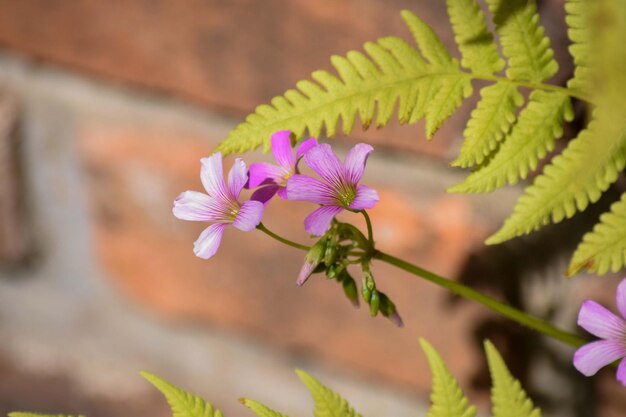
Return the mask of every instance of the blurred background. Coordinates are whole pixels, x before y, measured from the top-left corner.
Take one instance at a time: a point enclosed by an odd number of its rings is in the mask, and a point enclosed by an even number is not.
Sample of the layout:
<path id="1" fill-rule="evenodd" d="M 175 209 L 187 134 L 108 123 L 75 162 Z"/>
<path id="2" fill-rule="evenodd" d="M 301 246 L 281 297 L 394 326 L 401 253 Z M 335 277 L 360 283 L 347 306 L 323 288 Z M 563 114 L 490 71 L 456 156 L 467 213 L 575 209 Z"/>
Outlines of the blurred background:
<path id="1" fill-rule="evenodd" d="M 395 35 L 410 39 L 398 13 L 407 7 L 431 24 L 451 50 L 455 50 L 443 1 L 409 0 L 188 0 L 100 1 L 0 0 L 0 414 L 15 410 L 86 415 L 90 417 L 170 415 L 165 401 L 137 373 L 146 369 L 214 402 L 227 416 L 250 415 L 236 400 L 248 396 L 293 416 L 312 414 L 312 401 L 292 370 L 301 367 L 344 395 L 365 417 L 426 415 L 431 376 L 417 339 L 424 336 L 438 349 L 475 403 L 487 414 L 489 381 L 481 345 L 487 336 L 497 344 L 512 369 L 550 416 L 623 416 L 626 399 L 609 370 L 591 382 L 574 372 L 570 360 L 572 349 L 545 340 L 470 303 L 455 299 L 439 288 L 384 265 L 373 266 L 379 288 L 393 297 L 406 324 L 404 330 L 351 306 L 336 283 L 314 275 L 302 289 L 294 285 L 304 254 L 269 240 L 265 235 L 228 230 L 217 256 L 208 262 L 194 257 L 191 246 L 205 225 L 177 220 L 171 215 L 172 200 L 185 189 L 201 190 L 198 162 L 247 114 L 319 68 L 329 69 L 330 54 L 343 54 L 381 36 Z M 425 141 L 422 124 L 367 131 L 333 139 L 342 154 L 356 141 L 368 141 L 376 146 L 363 182 L 378 189 L 382 201 L 371 211 L 378 247 L 446 276 L 454 277 L 573 331 L 580 299 L 590 296 L 612 307 L 616 278 L 563 280 L 562 273 L 574 245 L 608 203 L 604 200 L 575 220 L 494 248 L 483 246 L 483 239 L 497 229 L 512 207 L 522 187 L 511 187 L 486 196 L 447 195 L 444 188 L 462 180 L 464 173 L 449 168 L 462 140 L 462 130 L 474 102 L 470 100 L 441 130 L 432 142 Z M 562 0 L 539 1 L 540 13 L 562 69 L 553 81 L 560 84 L 571 75 Z M 306 241 L 301 222 L 312 206 L 274 202 L 269 206 L 263 223 L 293 240 Z M 244 156 L 247 161 L 270 160 L 258 152 Z M 575 135 L 575 122 L 562 142 Z M 585 115 L 578 107 L 578 123 Z"/>

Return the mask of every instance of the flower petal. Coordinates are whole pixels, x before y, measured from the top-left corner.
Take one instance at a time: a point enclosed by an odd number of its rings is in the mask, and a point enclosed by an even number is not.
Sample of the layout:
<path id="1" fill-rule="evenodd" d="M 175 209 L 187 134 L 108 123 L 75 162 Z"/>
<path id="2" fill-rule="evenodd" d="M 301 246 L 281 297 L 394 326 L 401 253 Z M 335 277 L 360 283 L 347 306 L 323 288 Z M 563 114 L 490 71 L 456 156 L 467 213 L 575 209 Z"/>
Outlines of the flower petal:
<path id="1" fill-rule="evenodd" d="M 271 138 L 271 151 L 279 165 L 288 171 L 294 170 L 295 162 L 291 142 L 291 131 L 287 130 L 278 131 L 273 134 Z"/>
<path id="2" fill-rule="evenodd" d="M 249 188 L 255 188 L 261 185 L 271 183 L 276 183 L 285 176 L 286 172 L 282 168 L 272 164 L 264 162 L 254 163 L 250 165 L 249 176 Z"/>
<path id="3" fill-rule="evenodd" d="M 303 285 L 310 276 L 315 268 L 315 264 L 311 262 L 305 262 L 302 267 L 298 276 L 297 281 L 296 281 L 299 286 Z"/>
<path id="4" fill-rule="evenodd" d="M 227 193 L 223 175 L 222 156 L 221 152 L 217 152 L 209 157 L 201 159 L 201 180 L 203 185 L 209 196 L 226 198 Z"/>
<path id="5" fill-rule="evenodd" d="M 590 300 L 585 300 L 582 305 L 578 317 L 578 324 L 589 332 L 598 337 L 606 339 L 622 339 L 626 338 L 626 322 L 601 305 L 594 301 Z"/>
<path id="6" fill-rule="evenodd" d="M 379 196 L 375 190 L 369 187 L 363 185 L 359 185 L 357 189 L 356 196 L 348 208 L 355 210 L 360 210 L 373 208 L 379 200 Z"/>
<path id="7" fill-rule="evenodd" d="M 288 200 L 288 196 L 286 187 L 279 187 L 277 192 L 280 197 L 285 200 Z"/>
<path id="8" fill-rule="evenodd" d="M 236 217 L 232 225 L 243 231 L 250 231 L 255 229 L 261 221 L 264 209 L 264 204 L 259 201 L 249 200 L 242 204 Z"/>
<path id="9" fill-rule="evenodd" d="M 220 245 L 223 233 L 225 229 L 228 225 L 223 223 L 215 223 L 206 228 L 201 234 L 194 244 L 194 252 L 196 256 L 205 259 L 211 258 L 217 251 Z"/>
<path id="10" fill-rule="evenodd" d="M 248 181 L 248 171 L 245 162 L 241 158 L 237 158 L 234 163 L 229 172 L 228 179 L 228 188 L 230 192 L 232 197 L 236 200 L 241 192 L 241 191 Z"/>
<path id="11" fill-rule="evenodd" d="M 220 217 L 219 213 L 216 209 L 214 199 L 203 193 L 192 191 L 185 191 L 178 196 L 174 201 L 173 214 L 178 218 L 183 220 L 198 221 L 218 221 Z"/>
<path id="12" fill-rule="evenodd" d="M 364 143 L 359 143 L 350 150 L 346 156 L 344 166 L 345 177 L 353 184 L 357 184 L 360 180 L 363 174 L 368 156 L 373 151 L 373 147 Z"/>
<path id="13" fill-rule="evenodd" d="M 305 229 L 310 235 L 320 236 L 324 234 L 330 227 L 332 219 L 344 209 L 342 207 L 331 205 L 320 207 L 307 216 L 304 221 Z"/>
<path id="14" fill-rule="evenodd" d="M 626 319 L 626 278 L 620 282 L 617 288 L 616 293 L 616 301 L 618 310 L 623 318 Z"/>
<path id="15" fill-rule="evenodd" d="M 601 340 L 586 344 L 581 347 L 575 352 L 573 360 L 574 365 L 580 372 L 586 376 L 592 376 L 601 368 L 626 355 L 626 346 L 622 343 L 606 340 Z"/>
<path id="16" fill-rule="evenodd" d="M 305 153 L 304 158 L 307 165 L 321 177 L 336 188 L 339 188 L 343 182 L 343 170 L 340 162 L 338 158 L 334 153 L 328 144 L 320 144 L 313 147 Z"/>
<path id="17" fill-rule="evenodd" d="M 305 153 L 313 147 L 317 145 L 317 139 L 312 137 L 303 141 L 302 141 L 298 148 L 297 147 L 296 157 L 298 160 L 302 157 L 303 157 Z"/>
<path id="18" fill-rule="evenodd" d="M 302 201 L 306 201 L 321 204 L 332 204 L 336 201 L 333 189 L 327 184 L 315 178 L 299 174 L 297 174 L 290 177 L 287 183 L 287 196 L 289 200 Z"/>
<path id="19" fill-rule="evenodd" d="M 272 184 L 265 186 L 261 187 L 254 191 L 250 199 L 251 200 L 259 201 L 265 205 L 266 205 L 277 192 L 281 188 L 276 185 Z"/>
<path id="20" fill-rule="evenodd" d="M 626 358 L 621 360 L 617 369 L 616 373 L 616 377 L 619 382 L 623 385 L 626 386 Z"/>

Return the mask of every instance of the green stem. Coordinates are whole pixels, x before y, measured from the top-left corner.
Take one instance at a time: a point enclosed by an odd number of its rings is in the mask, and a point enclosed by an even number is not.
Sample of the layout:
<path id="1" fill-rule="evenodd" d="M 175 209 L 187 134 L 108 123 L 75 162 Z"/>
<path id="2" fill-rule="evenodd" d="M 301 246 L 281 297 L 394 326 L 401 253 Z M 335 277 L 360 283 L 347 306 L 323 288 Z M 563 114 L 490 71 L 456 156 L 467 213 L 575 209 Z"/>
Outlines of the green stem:
<path id="1" fill-rule="evenodd" d="M 282 237 L 276 234 L 268 229 L 261 223 L 257 227 L 257 229 L 263 232 L 274 239 L 285 244 L 294 248 L 307 251 L 311 249 L 311 247 L 297 243 Z"/>
<path id="2" fill-rule="evenodd" d="M 388 254 L 376 250 L 373 257 L 413 274 L 445 288 L 453 293 L 468 299 L 475 301 L 492 310 L 516 322 L 567 344 L 574 346 L 580 346 L 588 341 L 574 334 L 573 334 L 560 329 L 550 324 L 539 318 L 530 315 L 457 282 L 448 279 Z"/>
<path id="3" fill-rule="evenodd" d="M 373 250 L 374 246 L 374 242 L 373 231 L 371 220 L 366 210 L 361 210 L 366 222 L 368 235 L 368 241 L 371 249 Z"/>

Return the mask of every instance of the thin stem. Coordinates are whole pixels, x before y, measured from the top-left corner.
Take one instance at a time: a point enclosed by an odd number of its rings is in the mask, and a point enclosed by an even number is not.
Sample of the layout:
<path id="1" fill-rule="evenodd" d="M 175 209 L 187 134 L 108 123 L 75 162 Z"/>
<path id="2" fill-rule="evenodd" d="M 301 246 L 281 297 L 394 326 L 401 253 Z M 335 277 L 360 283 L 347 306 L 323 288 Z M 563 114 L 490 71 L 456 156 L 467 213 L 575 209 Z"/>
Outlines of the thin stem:
<path id="1" fill-rule="evenodd" d="M 276 240 L 294 248 L 307 251 L 311 249 L 311 247 L 301 244 L 292 241 L 282 237 L 273 232 L 268 229 L 261 223 L 257 227 L 257 229 L 263 232 Z"/>
<path id="2" fill-rule="evenodd" d="M 369 216 L 366 211 L 367 210 L 361 210 L 366 222 L 368 235 L 368 241 L 371 249 L 375 248 L 374 247 L 374 243 L 373 230 L 371 220 Z"/>
<path id="3" fill-rule="evenodd" d="M 375 251 L 374 256 L 375 258 L 392 265 L 441 286 L 454 293 L 467 299 L 473 300 L 494 311 L 510 319 L 539 332 L 573 346 L 580 346 L 588 341 L 576 335 L 560 329 L 539 318 L 526 313 L 457 282 L 448 279 L 388 254 L 379 251 Z"/>

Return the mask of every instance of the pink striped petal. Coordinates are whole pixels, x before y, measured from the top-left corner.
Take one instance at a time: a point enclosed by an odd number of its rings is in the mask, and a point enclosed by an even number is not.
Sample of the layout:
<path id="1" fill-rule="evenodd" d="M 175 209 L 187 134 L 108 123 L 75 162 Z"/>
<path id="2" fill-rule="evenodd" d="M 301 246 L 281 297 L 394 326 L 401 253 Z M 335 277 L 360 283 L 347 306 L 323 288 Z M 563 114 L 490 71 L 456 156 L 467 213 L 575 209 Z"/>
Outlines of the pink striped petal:
<path id="1" fill-rule="evenodd" d="M 297 149 L 296 156 L 298 160 L 302 157 L 303 157 L 305 153 L 313 147 L 317 145 L 317 141 L 316 138 L 311 138 L 307 139 L 302 142 Z"/>
<path id="2" fill-rule="evenodd" d="M 294 170 L 295 162 L 291 142 L 291 132 L 287 129 L 282 131 L 278 131 L 273 134 L 271 138 L 271 151 L 279 165 L 288 171 Z"/>
<path id="3" fill-rule="evenodd" d="M 348 208 L 355 210 L 360 210 L 373 208 L 379 200 L 379 196 L 375 190 L 369 187 L 363 185 L 359 185 L 357 189 L 356 196 Z"/>
<path id="4" fill-rule="evenodd" d="M 330 205 L 320 207 L 307 216 L 304 221 L 305 229 L 310 235 L 320 236 L 324 234 L 330 227 L 332 219 L 344 209 L 338 206 Z"/>
<path id="5" fill-rule="evenodd" d="M 276 193 L 280 190 L 284 190 L 285 189 L 273 184 L 271 185 L 264 186 L 254 191 L 250 199 L 253 200 L 262 202 L 263 204 L 267 204 Z"/>
<path id="6" fill-rule="evenodd" d="M 626 358 L 621 360 L 617 369 L 616 373 L 616 377 L 619 382 L 623 385 L 626 386 Z"/>
<path id="7" fill-rule="evenodd" d="M 288 173 L 281 168 L 273 164 L 262 162 L 258 163 L 254 163 L 250 165 L 249 178 L 249 188 L 255 188 L 261 185 L 270 183 L 271 182 L 277 183 Z"/>
<path id="8" fill-rule="evenodd" d="M 617 360 L 626 356 L 626 346 L 622 343 L 615 341 L 605 340 L 601 340 L 586 344 L 578 349 L 574 355 L 573 364 L 580 372 L 586 376 L 592 376 L 601 368 Z"/>
<path id="9" fill-rule="evenodd" d="M 216 253 L 219 248 L 224 231 L 228 224 L 220 223 L 215 223 L 206 228 L 201 234 L 194 244 L 194 252 L 196 256 L 205 259 L 209 259 Z"/>
<path id="10" fill-rule="evenodd" d="M 296 282 L 299 286 L 303 285 L 310 276 L 315 268 L 316 266 L 314 263 L 310 262 L 305 262 L 301 269 L 298 277 Z"/>
<path id="11" fill-rule="evenodd" d="M 209 157 L 201 159 L 201 180 L 205 189 L 210 196 L 226 198 L 227 193 L 223 175 L 222 157 L 221 152 L 217 152 Z"/>
<path id="12" fill-rule="evenodd" d="M 232 225 L 243 231 L 250 231 L 255 229 L 261 221 L 265 204 L 259 201 L 249 200 L 242 204 L 236 217 Z"/>
<path id="13" fill-rule="evenodd" d="M 228 188 L 230 192 L 232 197 L 236 200 L 241 192 L 241 191 L 248 181 L 248 171 L 245 162 L 241 158 L 237 158 L 234 163 L 229 172 L 228 179 Z"/>
<path id="14" fill-rule="evenodd" d="M 315 178 L 304 175 L 297 174 L 290 177 L 287 184 L 287 196 L 289 200 L 302 201 L 306 201 L 321 204 L 334 204 L 335 200 L 334 190 L 327 184 Z"/>
<path id="15" fill-rule="evenodd" d="M 618 310 L 623 318 L 626 319 L 626 279 L 623 279 L 618 286 L 616 292 L 616 301 Z"/>
<path id="16" fill-rule="evenodd" d="M 593 335 L 605 339 L 622 339 L 626 340 L 626 322 L 601 305 L 594 301 L 590 300 L 585 300 L 582 305 L 578 317 L 578 324 Z"/>
<path id="17" fill-rule="evenodd" d="M 350 150 L 346 156 L 344 166 L 345 177 L 353 184 L 357 184 L 360 180 L 363 174 L 368 156 L 373 151 L 373 147 L 364 143 L 359 143 Z"/>
<path id="18" fill-rule="evenodd" d="M 277 192 L 280 197 L 285 200 L 288 200 L 288 196 L 286 187 L 279 187 Z"/>
<path id="19" fill-rule="evenodd" d="M 218 221 L 221 213 L 216 209 L 214 199 L 203 193 L 192 191 L 186 191 L 179 195 L 174 202 L 173 212 L 174 216 L 182 220 L 199 221 Z"/>
<path id="20" fill-rule="evenodd" d="M 338 158 L 334 153 L 328 144 L 320 144 L 313 147 L 304 155 L 304 159 L 307 165 L 321 177 L 326 181 L 334 186 L 334 187 L 339 188 L 343 182 L 343 170 L 340 162 Z"/>

